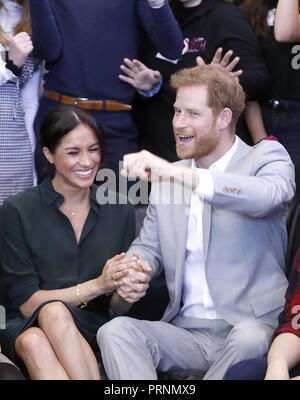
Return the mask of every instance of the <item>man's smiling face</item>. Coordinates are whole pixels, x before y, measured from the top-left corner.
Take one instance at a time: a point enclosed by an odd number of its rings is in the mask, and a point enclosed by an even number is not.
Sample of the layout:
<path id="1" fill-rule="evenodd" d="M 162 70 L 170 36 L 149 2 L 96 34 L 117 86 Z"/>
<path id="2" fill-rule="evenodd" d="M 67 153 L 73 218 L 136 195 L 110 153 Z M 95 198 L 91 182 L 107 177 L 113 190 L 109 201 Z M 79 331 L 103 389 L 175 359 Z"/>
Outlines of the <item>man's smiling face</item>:
<path id="1" fill-rule="evenodd" d="M 207 90 L 205 86 L 184 86 L 177 89 L 176 100 L 174 106 L 173 129 L 176 142 L 176 148 L 177 154 L 180 159 L 198 159 L 212 153 L 219 143 L 220 137 L 216 130 L 216 117 L 214 116 L 211 108 L 207 106 Z"/>

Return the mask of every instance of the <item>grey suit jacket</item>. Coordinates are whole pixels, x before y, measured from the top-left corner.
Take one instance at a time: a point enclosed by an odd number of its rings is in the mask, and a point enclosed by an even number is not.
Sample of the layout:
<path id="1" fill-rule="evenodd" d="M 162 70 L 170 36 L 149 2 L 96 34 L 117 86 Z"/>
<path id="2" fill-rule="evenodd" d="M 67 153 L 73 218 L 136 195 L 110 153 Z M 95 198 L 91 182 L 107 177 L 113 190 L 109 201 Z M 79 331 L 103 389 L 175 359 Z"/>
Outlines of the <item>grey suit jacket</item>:
<path id="1" fill-rule="evenodd" d="M 238 147 L 224 173 L 213 172 L 214 192 L 212 200 L 204 202 L 203 215 L 203 237 L 204 255 L 207 283 L 217 311 L 232 326 L 244 320 L 256 319 L 275 327 L 277 323 L 277 317 L 283 306 L 287 283 L 284 271 L 285 265 L 285 253 L 287 244 L 286 221 L 286 209 L 295 192 L 294 176 L 294 167 L 287 152 L 282 145 L 274 141 L 263 141 L 252 148 L 238 138 Z M 165 183 L 157 183 L 152 185 L 150 200 L 143 226 L 139 236 L 130 247 L 129 252 L 137 251 L 142 259 L 148 260 L 155 275 L 164 267 L 170 301 L 162 320 L 168 322 L 180 321 L 179 325 L 186 327 L 193 327 L 193 320 L 177 318 L 181 305 L 181 298 L 183 275 L 185 264 L 188 215 L 191 192 L 173 184 Z M 191 160 L 179 161 L 182 165 L 191 166 Z M 201 285 L 201 281 L 194 284 Z"/>

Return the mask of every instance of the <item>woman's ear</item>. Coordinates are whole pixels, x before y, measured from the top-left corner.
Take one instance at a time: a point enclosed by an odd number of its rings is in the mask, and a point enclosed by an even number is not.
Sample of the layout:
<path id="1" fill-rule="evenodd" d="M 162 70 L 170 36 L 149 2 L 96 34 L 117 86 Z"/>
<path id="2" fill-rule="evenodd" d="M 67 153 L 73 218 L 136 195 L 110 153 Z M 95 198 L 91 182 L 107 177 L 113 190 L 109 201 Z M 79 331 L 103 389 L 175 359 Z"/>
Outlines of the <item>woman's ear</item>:
<path id="1" fill-rule="evenodd" d="M 50 150 L 46 147 L 43 147 L 42 150 L 43 151 L 44 155 L 50 164 L 54 164 L 54 159 L 53 155 Z"/>

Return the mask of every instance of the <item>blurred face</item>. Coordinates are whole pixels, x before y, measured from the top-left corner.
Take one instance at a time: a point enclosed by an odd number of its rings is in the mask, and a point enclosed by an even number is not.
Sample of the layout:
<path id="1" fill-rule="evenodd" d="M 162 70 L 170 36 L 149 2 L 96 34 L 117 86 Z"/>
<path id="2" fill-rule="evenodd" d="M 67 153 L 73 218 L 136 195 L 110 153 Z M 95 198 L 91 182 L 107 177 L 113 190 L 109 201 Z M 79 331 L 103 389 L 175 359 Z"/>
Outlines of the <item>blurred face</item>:
<path id="1" fill-rule="evenodd" d="M 193 158 L 197 160 L 209 154 L 213 153 L 219 143 L 220 137 L 216 130 L 216 119 L 212 113 L 212 109 L 207 106 L 207 91 L 205 87 L 201 86 L 191 86 L 189 87 L 182 87 L 177 90 L 176 100 L 174 106 L 173 129 L 176 142 L 176 148 L 177 154 L 180 159 L 189 159 Z"/>
<path id="2" fill-rule="evenodd" d="M 91 128 L 83 124 L 77 127 L 64 136 L 54 153 L 52 153 L 46 148 L 44 148 L 44 152 L 49 162 L 55 165 L 56 171 L 54 179 L 55 183 L 58 185 L 70 186 L 80 188 L 87 188 L 92 185 L 100 165 L 101 156 L 98 139 L 96 135 Z"/>

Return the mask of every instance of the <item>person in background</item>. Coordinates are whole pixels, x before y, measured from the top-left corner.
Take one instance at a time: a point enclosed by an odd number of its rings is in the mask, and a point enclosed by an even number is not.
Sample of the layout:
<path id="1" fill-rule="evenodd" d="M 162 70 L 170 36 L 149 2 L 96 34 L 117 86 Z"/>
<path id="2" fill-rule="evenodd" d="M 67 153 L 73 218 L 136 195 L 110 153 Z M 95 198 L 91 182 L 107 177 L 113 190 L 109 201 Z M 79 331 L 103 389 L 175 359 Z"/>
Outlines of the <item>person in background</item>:
<path id="1" fill-rule="evenodd" d="M 118 79 L 119 67 L 124 57 L 137 58 L 137 46 L 140 29 L 144 29 L 154 47 L 162 56 L 175 61 L 180 57 L 183 46 L 182 34 L 166 0 L 116 0 L 112 1 L 102 0 L 67 0 L 30 0 L 30 11 L 32 23 L 32 39 L 36 55 L 46 61 L 46 73 L 44 77 L 44 89 L 35 121 L 35 131 L 38 142 L 40 124 L 43 117 L 49 110 L 59 103 L 72 104 L 91 113 L 103 127 L 107 146 L 107 155 L 102 167 L 112 169 L 119 177 L 119 163 L 125 153 L 137 151 L 137 130 L 132 118 L 131 105 L 136 91 L 129 85 Z M 39 145 L 36 154 L 36 163 L 40 182 L 46 174 L 45 162 Z"/>
<path id="2" fill-rule="evenodd" d="M 300 277 L 300 248 L 298 248 L 294 258 L 293 266 L 289 278 L 289 285 L 285 296 L 286 300 L 284 309 L 279 316 L 279 324 L 273 336 L 272 343 L 267 356 L 241 361 L 230 368 L 226 374 L 225 380 L 279 380 L 300 379 L 300 335 L 299 326 L 300 309 L 299 305 L 300 297 L 300 291 L 299 287 Z"/>
<path id="3" fill-rule="evenodd" d="M 288 0 L 284 1 L 282 0 L 278 0 L 277 9 L 275 19 L 275 24 L 274 28 L 275 34 L 275 38 L 280 42 L 298 42 L 300 39 L 300 25 L 299 4 L 299 0 Z"/>
<path id="4" fill-rule="evenodd" d="M 240 6 L 243 2 L 245 0 L 225 0 L 225 2 L 233 4 Z"/>
<path id="5" fill-rule="evenodd" d="M 248 17 L 258 38 L 265 62 L 271 77 L 272 84 L 269 96 L 262 100 L 253 116 L 249 120 L 253 126 L 253 130 L 264 129 L 266 136 L 275 136 L 284 146 L 288 151 L 294 163 L 300 163 L 300 86 L 299 71 L 300 65 L 297 61 L 300 57 L 296 54 L 300 48 L 299 44 L 290 44 L 277 42 L 274 36 L 274 17 L 279 12 L 276 10 L 277 0 L 245 0 L 242 5 L 241 8 Z"/>
<path id="6" fill-rule="evenodd" d="M 31 27 L 28 0 L 0 0 L 0 7 L 0 133 L 0 206 L 5 198 L 18 193 L 36 184 L 36 176 L 34 164 L 35 136 L 33 132 L 33 123 L 38 105 L 38 95 L 41 70 L 39 61 L 32 57 Z"/>
<path id="7" fill-rule="evenodd" d="M 115 205 L 97 201 L 97 187 L 93 183 L 104 154 L 103 130 L 93 117 L 79 108 L 63 105 L 59 105 L 51 110 L 44 118 L 41 128 L 41 135 L 45 157 L 56 169 L 52 180 L 49 175 L 40 185 L 5 200 L 1 209 L 1 261 L 4 283 L 7 293 L 6 309 L 7 317 L 6 329 L 0 330 L 0 342 L 4 354 L 21 367 L 23 362 L 31 379 L 100 379 L 99 370 L 93 350 L 97 350 L 96 333 L 99 327 L 110 319 L 110 306 L 113 312 L 123 313 L 129 303 L 122 300 L 114 290 L 122 284 L 129 295 L 144 296 L 150 278 L 143 271 L 148 271 L 136 257 L 126 259 L 124 253 L 135 236 L 134 207 L 116 195 Z M 137 268 L 136 277 L 139 283 L 131 283 L 131 268 Z"/>
<path id="8" fill-rule="evenodd" d="M 140 149 L 145 149 L 171 162 L 178 160 L 172 130 L 173 105 L 175 96 L 174 92 L 169 85 L 169 78 L 174 72 L 183 68 L 195 66 L 197 57 L 201 56 L 205 64 L 209 64 L 220 47 L 223 51 L 223 56 L 230 50 L 239 60 L 238 69 L 244 71 L 239 77 L 242 86 L 246 93 L 247 101 L 257 100 L 264 97 L 269 88 L 269 76 L 265 65 L 254 33 L 247 18 L 237 6 L 214 0 L 172 0 L 170 3 L 172 10 L 185 38 L 185 45 L 181 59 L 175 63 L 160 56 L 152 45 L 148 43 L 145 37 L 140 46 L 139 60 L 150 69 L 161 74 L 162 82 L 160 90 L 145 94 L 147 98 L 137 98 L 135 105 L 135 114 L 140 136 Z M 237 134 L 249 143 L 253 143 L 242 117 L 238 125 Z M 132 57 L 126 56 L 132 62 Z"/>

